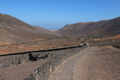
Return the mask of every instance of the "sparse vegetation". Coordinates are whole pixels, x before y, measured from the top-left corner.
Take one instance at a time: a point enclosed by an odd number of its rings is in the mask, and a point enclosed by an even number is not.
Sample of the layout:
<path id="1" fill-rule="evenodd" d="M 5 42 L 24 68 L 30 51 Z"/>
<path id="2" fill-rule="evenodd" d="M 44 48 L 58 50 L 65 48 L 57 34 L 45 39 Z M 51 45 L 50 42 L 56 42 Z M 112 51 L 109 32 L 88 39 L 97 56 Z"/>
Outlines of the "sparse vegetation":
<path id="1" fill-rule="evenodd" d="M 102 64 L 109 59 L 110 62 L 115 60 L 119 62 L 119 56 L 114 56 L 114 53 L 118 55 L 120 54 L 118 54 L 120 47 L 120 28 L 119 30 L 120 22 L 120 17 L 114 19 L 96 22 L 77 23 L 69 25 L 67 25 L 63 28 L 57 31 L 55 31 L 51 32 L 50 30 L 46 30 L 40 27 L 30 25 L 21 21 L 16 18 L 6 15 L 0 14 L 0 64 L 1 62 L 0 67 L 1 72 L 0 75 L 0 79 L 5 80 L 2 75 L 4 75 L 8 77 L 8 79 L 7 80 L 10 78 L 15 78 L 11 76 L 18 76 L 22 78 L 21 80 L 25 79 L 26 80 L 40 80 L 38 79 L 44 80 L 48 80 L 49 76 L 54 72 L 55 68 L 59 66 L 62 62 L 71 56 L 78 53 L 83 49 L 85 49 L 90 44 L 93 48 L 97 50 L 97 52 L 94 50 L 89 53 L 87 57 L 91 56 L 91 53 L 93 58 L 88 58 L 86 59 L 89 61 L 96 57 L 99 57 L 89 63 L 93 62 L 97 63 L 102 62 Z M 99 54 L 100 50 L 104 53 Z M 20 74 L 25 77 L 22 77 L 18 75 L 18 74 Z M 92 67 L 91 66 L 88 68 L 92 70 Z M 117 65 L 113 65 L 114 61 L 111 65 L 115 66 Z M 104 56 L 105 53 L 108 57 Z M 102 61 L 102 58 L 104 58 L 104 61 Z M 111 60 L 108 58 L 109 56 Z M 94 64 L 95 68 L 98 68 L 95 66 Z M 102 68 L 100 64 L 101 70 Z M 25 74 L 23 73 L 27 73 L 27 75 Z M 108 51 L 111 50 L 112 52 Z M 106 53 L 103 52 L 107 52 L 107 55 Z M 115 69 L 118 71 L 120 70 Z M 11 75 L 10 77 L 7 76 Z M 75 49 L 72 48 L 75 47 Z M 99 56 L 95 56 L 98 55 L 100 55 Z M 80 47 L 82 48 L 77 48 Z M 99 58 L 101 55 L 100 59 Z M 19 69 L 21 70 L 16 70 Z M 13 70 L 14 72 L 11 71 Z M 103 72 L 105 71 L 104 69 Z"/>

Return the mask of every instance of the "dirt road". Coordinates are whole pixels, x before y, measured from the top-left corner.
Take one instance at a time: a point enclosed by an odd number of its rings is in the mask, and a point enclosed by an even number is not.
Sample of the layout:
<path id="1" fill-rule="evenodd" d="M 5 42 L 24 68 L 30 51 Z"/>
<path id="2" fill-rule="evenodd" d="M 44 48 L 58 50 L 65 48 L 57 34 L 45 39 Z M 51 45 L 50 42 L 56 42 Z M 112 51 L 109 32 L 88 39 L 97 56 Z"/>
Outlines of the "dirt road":
<path id="1" fill-rule="evenodd" d="M 63 62 L 58 68 L 56 68 L 55 72 L 50 76 L 49 80 L 120 80 L 120 49 L 113 48 L 112 46 L 104 46 L 102 47 L 89 47 L 85 50 L 72 57 L 71 57 Z"/>
<path id="2" fill-rule="evenodd" d="M 76 64 L 79 59 L 86 54 L 91 51 L 91 49 L 93 48 L 89 47 L 88 48 L 76 55 L 69 58 L 60 65 L 50 77 L 50 79 L 48 80 L 73 80 L 75 67 Z"/>

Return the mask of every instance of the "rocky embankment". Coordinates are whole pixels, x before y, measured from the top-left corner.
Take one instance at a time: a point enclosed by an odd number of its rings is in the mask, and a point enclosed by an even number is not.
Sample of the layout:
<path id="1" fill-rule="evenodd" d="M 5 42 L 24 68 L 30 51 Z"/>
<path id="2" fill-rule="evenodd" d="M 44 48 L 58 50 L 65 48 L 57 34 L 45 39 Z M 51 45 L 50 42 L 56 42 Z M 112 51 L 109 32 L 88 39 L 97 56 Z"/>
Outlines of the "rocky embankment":
<path id="1" fill-rule="evenodd" d="M 73 56 L 73 55 L 78 53 L 80 51 L 86 48 L 86 46 L 82 47 L 72 48 L 68 49 L 51 51 L 38 52 L 34 52 L 25 54 L 14 55 L 4 56 L 0 56 L 0 80 L 9 80 L 7 79 L 11 80 L 17 78 L 17 80 L 24 80 L 22 79 L 27 80 L 48 80 L 48 79 L 53 72 L 54 72 L 55 68 L 59 66 L 62 62 L 71 56 Z M 36 66 L 36 64 L 39 66 L 35 68 L 35 69 L 30 72 L 29 70 L 27 74 L 27 70 L 28 68 L 32 66 Z M 23 74 L 21 70 L 19 69 L 22 68 L 24 72 Z M 19 75 L 18 76 L 15 72 L 17 71 Z M 11 75 L 7 75 L 7 73 L 11 73 L 9 74 Z M 11 71 L 10 69 L 12 69 L 12 71 L 13 72 L 9 72 Z M 27 68 L 26 66 L 29 64 L 29 65 Z M 31 68 L 32 70 L 33 68 L 33 67 Z M 13 70 L 15 70 L 16 68 L 16 71 Z M 26 67 L 27 69 L 25 69 Z M 13 69 L 12 68 L 15 68 Z"/>

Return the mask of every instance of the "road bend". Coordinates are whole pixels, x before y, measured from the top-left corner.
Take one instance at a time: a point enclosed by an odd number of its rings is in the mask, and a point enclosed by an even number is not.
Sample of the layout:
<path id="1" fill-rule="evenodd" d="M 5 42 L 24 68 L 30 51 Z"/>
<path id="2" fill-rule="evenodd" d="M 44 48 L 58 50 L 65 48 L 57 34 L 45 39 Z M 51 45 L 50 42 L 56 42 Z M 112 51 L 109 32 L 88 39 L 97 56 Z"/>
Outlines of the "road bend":
<path id="1" fill-rule="evenodd" d="M 53 75 L 52 73 L 49 79 L 50 80 L 75 80 L 73 79 L 75 75 L 74 73 L 75 69 L 75 66 L 80 59 L 89 52 L 91 51 L 92 47 L 89 47 L 85 49 L 86 50 L 81 51 L 77 54 L 71 57 L 64 61 L 61 65 L 57 67 L 53 73 Z"/>

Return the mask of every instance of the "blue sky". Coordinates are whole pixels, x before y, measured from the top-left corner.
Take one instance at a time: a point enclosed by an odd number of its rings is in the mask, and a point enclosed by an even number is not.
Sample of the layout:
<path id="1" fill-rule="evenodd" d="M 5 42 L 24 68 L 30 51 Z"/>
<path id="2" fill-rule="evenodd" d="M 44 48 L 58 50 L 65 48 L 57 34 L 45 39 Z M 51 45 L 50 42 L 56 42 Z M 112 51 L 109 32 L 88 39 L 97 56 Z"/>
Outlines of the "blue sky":
<path id="1" fill-rule="evenodd" d="M 39 26 L 44 27 L 42 28 L 56 30 L 61 28 L 65 26 L 63 25 L 70 24 L 80 22 L 87 22 L 103 20 L 111 19 L 116 17 L 120 17 L 120 0 L 0 0 L 0 13 L 7 14 L 8 14 L 17 18 L 32 25 Z"/>

